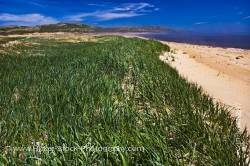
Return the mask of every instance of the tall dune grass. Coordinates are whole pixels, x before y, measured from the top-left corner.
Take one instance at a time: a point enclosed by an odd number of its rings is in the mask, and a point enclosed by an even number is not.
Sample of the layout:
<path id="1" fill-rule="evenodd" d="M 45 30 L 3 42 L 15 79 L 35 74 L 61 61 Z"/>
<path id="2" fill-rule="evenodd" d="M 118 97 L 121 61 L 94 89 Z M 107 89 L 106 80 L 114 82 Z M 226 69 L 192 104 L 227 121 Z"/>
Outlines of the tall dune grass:
<path id="1" fill-rule="evenodd" d="M 120 37 L 101 37 L 95 42 L 70 43 L 44 39 L 23 39 L 28 42 L 39 43 L 32 47 L 19 46 L 8 53 L 0 56 L 0 163 L 6 165 L 132 165 L 138 164 L 147 165 L 247 165 L 249 150 L 249 136 L 244 132 L 240 132 L 236 124 L 236 120 L 232 118 L 226 109 L 213 102 L 211 98 L 203 93 L 200 87 L 189 83 L 178 75 L 177 71 L 160 61 L 158 57 L 164 51 L 169 51 L 169 47 L 154 41 L 147 41 L 140 39 L 128 39 Z M 74 151 L 56 149 L 49 151 L 13 151 L 12 147 L 32 147 L 40 145 L 51 147 L 76 147 Z M 86 145 L 96 147 L 138 147 L 142 149 L 135 151 L 95 151 L 88 149 L 81 150 L 79 147 Z"/>

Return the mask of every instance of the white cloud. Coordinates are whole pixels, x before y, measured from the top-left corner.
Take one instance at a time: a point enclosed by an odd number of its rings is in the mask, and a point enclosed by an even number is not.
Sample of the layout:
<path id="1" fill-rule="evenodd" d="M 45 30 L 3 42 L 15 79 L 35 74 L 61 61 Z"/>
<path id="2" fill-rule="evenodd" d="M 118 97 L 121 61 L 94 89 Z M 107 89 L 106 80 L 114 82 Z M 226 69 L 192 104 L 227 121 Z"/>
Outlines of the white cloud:
<path id="1" fill-rule="evenodd" d="M 154 8 L 154 5 L 147 3 L 143 3 L 144 2 L 140 3 L 127 3 L 123 4 L 119 7 L 116 7 L 112 10 L 117 11 L 137 11 L 144 10 L 146 8 Z"/>
<path id="2" fill-rule="evenodd" d="M 138 13 L 133 12 L 123 13 L 118 13 L 107 12 L 103 13 L 104 14 L 98 16 L 100 20 L 107 21 L 105 20 L 110 20 L 122 18 L 128 18 L 143 15 Z"/>
<path id="3" fill-rule="evenodd" d="M 87 18 L 93 18 L 98 20 L 96 21 L 104 21 L 116 19 L 127 18 L 139 16 L 144 15 L 149 12 L 158 11 L 159 9 L 160 8 L 155 8 L 155 6 L 151 4 L 147 3 L 124 3 L 126 4 L 122 4 L 119 6 L 114 7 L 110 9 L 93 11 L 94 12 L 82 13 L 65 17 L 64 19 L 67 21 L 82 21 L 86 19 Z"/>
<path id="4" fill-rule="evenodd" d="M 27 14 L 20 14 L 22 15 L 15 14 L 3 13 L 1 14 L 0 15 L 0 22 L 3 22 L 3 24 L 8 25 L 36 25 L 51 24 L 59 22 L 58 20 L 52 17 L 48 17 L 37 13 Z"/>
<path id="5" fill-rule="evenodd" d="M 207 24 L 207 22 L 196 22 L 195 25 L 200 25 Z"/>
<path id="6" fill-rule="evenodd" d="M 77 14 L 68 16 L 61 19 L 59 20 L 68 21 L 75 21 L 79 22 L 84 20 L 87 18 L 91 18 L 96 20 L 97 21 L 106 21 L 115 19 L 128 18 L 144 15 L 150 12 L 158 11 L 160 9 L 158 8 L 157 8 L 152 4 L 142 2 L 140 3 L 126 3 L 106 9 L 98 10 L 92 12 L 82 13 Z M 0 23 L 3 25 L 22 25 L 31 26 L 35 25 L 52 24 L 57 23 L 60 21 L 52 17 L 43 15 L 38 13 L 20 14 L 0 13 Z M 87 4 L 91 6 L 96 6 L 103 7 L 103 4 Z M 36 3 L 33 5 L 41 5 Z"/>
<path id="7" fill-rule="evenodd" d="M 86 18 L 89 17 L 93 17 L 99 20 L 100 21 L 104 21 L 116 19 L 123 18 L 128 18 L 137 16 L 141 15 L 141 14 L 133 12 L 126 12 L 118 13 L 110 11 L 95 11 L 97 12 L 87 13 L 83 13 L 79 14 L 66 17 L 65 18 L 66 20 L 71 21 L 82 21 Z"/>

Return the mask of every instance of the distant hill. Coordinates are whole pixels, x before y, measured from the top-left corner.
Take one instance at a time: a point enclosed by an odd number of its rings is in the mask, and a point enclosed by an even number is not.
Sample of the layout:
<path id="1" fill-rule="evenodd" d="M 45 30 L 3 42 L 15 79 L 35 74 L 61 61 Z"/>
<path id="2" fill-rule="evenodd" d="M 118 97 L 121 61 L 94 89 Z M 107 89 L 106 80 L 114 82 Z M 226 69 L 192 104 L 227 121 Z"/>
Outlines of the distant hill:
<path id="1" fill-rule="evenodd" d="M 4 26 L 0 27 L 0 35 L 19 34 L 31 33 L 38 32 L 78 32 L 82 33 L 107 32 L 159 32 L 170 31 L 171 29 L 164 28 L 152 26 L 143 27 L 145 26 L 139 27 L 116 27 L 108 28 L 93 26 L 77 23 L 59 23 L 57 24 L 53 24 L 37 26 L 33 27 L 25 26 Z"/>
<path id="2" fill-rule="evenodd" d="M 59 24 L 54 24 L 44 25 L 38 26 L 39 30 L 39 32 L 87 32 L 91 31 L 94 27 L 84 24 L 74 23 L 57 23 Z"/>

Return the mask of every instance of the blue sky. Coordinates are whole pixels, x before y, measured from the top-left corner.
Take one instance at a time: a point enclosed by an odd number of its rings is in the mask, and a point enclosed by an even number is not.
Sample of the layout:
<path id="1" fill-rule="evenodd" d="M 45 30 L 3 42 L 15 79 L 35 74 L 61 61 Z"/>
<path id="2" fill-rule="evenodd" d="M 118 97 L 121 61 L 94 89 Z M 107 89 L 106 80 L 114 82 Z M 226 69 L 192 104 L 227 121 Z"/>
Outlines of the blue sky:
<path id="1" fill-rule="evenodd" d="M 73 0 L 22 0 L 0 0 L 0 25 L 34 25 L 47 24 L 61 22 L 80 22 L 94 25 L 105 26 L 137 26 L 152 25 L 170 27 L 199 31 L 225 33 L 245 33 L 250 34 L 250 4 L 249 0 L 106 0 Z"/>

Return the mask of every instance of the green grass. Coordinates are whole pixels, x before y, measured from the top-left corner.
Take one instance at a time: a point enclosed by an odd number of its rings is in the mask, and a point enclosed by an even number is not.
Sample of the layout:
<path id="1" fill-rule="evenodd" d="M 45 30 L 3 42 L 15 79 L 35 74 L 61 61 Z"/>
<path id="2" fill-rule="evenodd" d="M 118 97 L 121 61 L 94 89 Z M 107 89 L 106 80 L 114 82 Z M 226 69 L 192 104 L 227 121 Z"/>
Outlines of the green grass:
<path id="1" fill-rule="evenodd" d="M 189 83 L 178 75 L 177 71 L 160 61 L 158 57 L 164 51 L 169 51 L 169 47 L 154 41 L 148 41 L 140 39 L 127 39 L 120 37 L 104 37 L 95 42 L 69 43 L 43 39 L 24 39 L 28 42 L 40 43 L 32 47 L 21 46 L 13 49 L 19 50 L 19 55 L 15 51 L 0 56 L 0 163 L 7 165 L 123 165 L 134 165 L 138 164 L 147 165 L 247 165 L 249 150 L 249 136 L 239 131 L 235 121 L 226 109 L 213 102 L 210 97 L 202 93 L 201 88 Z M 70 147 L 78 147 L 90 144 L 95 147 L 143 147 L 145 151 L 128 151 L 112 152 L 84 150 L 66 151 L 55 150 L 38 152 L 32 151 L 12 151 L 5 147 L 23 147 L 32 146 L 35 142 L 51 147 L 65 146 Z"/>

